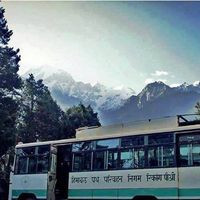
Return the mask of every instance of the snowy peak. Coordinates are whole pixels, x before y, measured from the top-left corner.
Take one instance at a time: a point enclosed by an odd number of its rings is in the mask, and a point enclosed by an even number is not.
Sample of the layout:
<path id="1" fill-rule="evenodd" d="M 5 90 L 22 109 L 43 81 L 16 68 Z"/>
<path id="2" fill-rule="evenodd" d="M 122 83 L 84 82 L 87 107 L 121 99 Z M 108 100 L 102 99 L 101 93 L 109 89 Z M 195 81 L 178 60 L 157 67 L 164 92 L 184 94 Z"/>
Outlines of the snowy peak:
<path id="1" fill-rule="evenodd" d="M 63 70 L 58 70 L 58 71 L 53 73 L 44 79 L 45 81 L 49 82 L 53 80 L 57 80 L 57 82 L 62 83 L 66 83 L 66 82 L 70 83 L 74 83 L 75 82 L 71 75 L 65 71 Z"/>
<path id="2" fill-rule="evenodd" d="M 170 87 L 164 83 L 160 81 L 151 83 L 146 86 L 141 92 L 141 93 L 138 94 L 139 99 L 138 106 L 140 107 L 147 102 L 152 101 L 157 98 L 161 96 L 167 92 L 169 89 L 170 91 Z"/>
<path id="3" fill-rule="evenodd" d="M 47 82 L 50 82 L 52 80 L 57 80 L 59 82 L 74 82 L 74 80 L 71 75 L 64 70 L 60 69 L 53 69 L 52 67 L 48 66 L 42 66 L 38 68 L 34 68 L 26 72 L 23 76 L 24 77 L 28 77 L 28 75 L 32 73 L 34 75 L 35 79 L 42 79 Z"/>
<path id="4" fill-rule="evenodd" d="M 195 81 L 192 85 L 195 87 L 200 87 L 200 81 Z"/>
<path id="5" fill-rule="evenodd" d="M 92 105 L 95 110 L 109 110 L 115 109 L 122 106 L 125 100 L 132 96 L 135 92 L 130 88 L 121 87 L 115 88 L 110 88 L 98 83 L 93 86 L 89 83 L 84 83 L 80 81 L 75 81 L 70 74 L 63 70 L 53 70 L 50 68 L 46 67 L 44 68 L 39 68 L 28 71 L 23 77 L 27 77 L 31 72 L 35 76 L 36 80 L 43 79 L 44 82 L 48 87 L 51 92 L 53 97 L 59 101 L 59 99 L 62 103 L 62 107 L 65 108 L 74 104 L 81 102 L 87 105 Z M 68 102 L 71 102 L 69 106 Z"/>
<path id="6" fill-rule="evenodd" d="M 174 88 L 176 91 L 185 92 L 195 92 L 200 93 L 200 81 L 196 81 L 192 84 L 189 84 L 185 82 L 179 86 L 178 86 Z"/>

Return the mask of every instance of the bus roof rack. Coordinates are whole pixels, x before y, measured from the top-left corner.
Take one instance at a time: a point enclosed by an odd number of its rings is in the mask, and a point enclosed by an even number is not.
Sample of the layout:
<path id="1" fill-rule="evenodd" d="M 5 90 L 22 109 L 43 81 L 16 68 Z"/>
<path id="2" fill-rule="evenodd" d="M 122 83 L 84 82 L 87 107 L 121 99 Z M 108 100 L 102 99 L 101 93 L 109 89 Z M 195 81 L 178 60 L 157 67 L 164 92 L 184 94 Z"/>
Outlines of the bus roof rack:
<path id="1" fill-rule="evenodd" d="M 193 125 L 200 124 L 200 114 L 186 114 L 182 115 L 177 115 L 177 118 L 178 126 L 184 126 Z"/>

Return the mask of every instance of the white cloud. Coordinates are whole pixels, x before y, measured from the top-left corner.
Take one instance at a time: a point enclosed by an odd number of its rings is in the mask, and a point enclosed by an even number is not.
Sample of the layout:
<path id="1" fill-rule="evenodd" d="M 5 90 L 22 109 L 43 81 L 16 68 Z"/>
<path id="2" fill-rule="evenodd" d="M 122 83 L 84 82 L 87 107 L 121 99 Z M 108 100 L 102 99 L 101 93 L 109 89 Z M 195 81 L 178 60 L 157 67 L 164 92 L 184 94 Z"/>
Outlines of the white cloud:
<path id="1" fill-rule="evenodd" d="M 182 84 L 176 83 L 175 84 L 171 84 L 170 87 L 172 88 L 180 86 Z"/>
<path id="2" fill-rule="evenodd" d="M 169 75 L 169 72 L 165 71 L 161 71 L 157 70 L 155 72 L 150 75 L 155 76 L 165 76 Z"/>

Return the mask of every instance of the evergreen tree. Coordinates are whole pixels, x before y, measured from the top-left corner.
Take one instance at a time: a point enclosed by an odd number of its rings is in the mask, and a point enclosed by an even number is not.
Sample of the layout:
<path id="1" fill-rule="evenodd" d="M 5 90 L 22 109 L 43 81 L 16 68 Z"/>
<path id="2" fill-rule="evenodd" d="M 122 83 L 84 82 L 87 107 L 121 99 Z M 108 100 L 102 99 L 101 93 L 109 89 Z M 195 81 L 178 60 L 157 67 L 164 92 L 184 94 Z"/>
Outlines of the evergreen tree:
<path id="1" fill-rule="evenodd" d="M 52 140 L 59 139 L 61 134 L 62 129 L 61 127 L 62 123 L 61 119 L 62 119 L 64 113 L 53 99 L 47 87 L 44 85 L 42 80 L 36 81 L 31 73 L 28 78 L 24 81 L 22 92 L 22 100 L 21 105 L 20 116 L 18 126 L 18 136 L 20 141 L 27 142 L 33 142 L 38 139 L 42 141 L 47 140 Z"/>
<path id="2" fill-rule="evenodd" d="M 195 104 L 196 111 L 197 109 L 196 114 L 200 115 L 200 102 L 197 102 L 196 106 Z"/>
<path id="3" fill-rule="evenodd" d="M 66 132 L 67 130 L 69 135 L 70 133 L 70 137 L 74 137 L 75 135 L 76 129 L 81 128 L 79 127 L 92 126 L 101 126 L 101 125 L 98 118 L 98 114 L 94 112 L 90 105 L 86 107 L 82 104 L 81 103 L 77 106 L 73 106 L 73 107 L 68 109 L 65 114 L 66 114 L 67 121 L 68 123 L 66 127 Z"/>
<path id="4" fill-rule="evenodd" d="M 17 73 L 19 69 L 19 65 L 20 57 L 18 54 L 20 49 L 15 50 L 7 46 L 9 41 L 12 34 L 12 31 L 8 29 L 7 22 L 4 17 L 4 9 L 0 7 L 0 157 L 7 151 L 10 146 L 14 145 L 15 139 L 15 132 L 16 130 L 15 123 L 17 115 L 18 105 L 17 96 L 18 98 L 18 91 L 21 85 L 21 80 Z"/>

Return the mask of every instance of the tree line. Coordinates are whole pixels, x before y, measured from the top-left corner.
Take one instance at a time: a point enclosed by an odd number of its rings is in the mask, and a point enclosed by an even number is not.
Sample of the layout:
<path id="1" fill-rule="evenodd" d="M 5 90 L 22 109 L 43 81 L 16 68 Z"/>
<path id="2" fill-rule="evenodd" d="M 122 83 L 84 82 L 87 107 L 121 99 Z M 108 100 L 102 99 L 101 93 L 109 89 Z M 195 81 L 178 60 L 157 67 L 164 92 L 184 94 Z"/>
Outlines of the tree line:
<path id="1" fill-rule="evenodd" d="M 21 59 L 19 53 L 19 49 L 15 49 L 9 46 L 8 44 L 13 33 L 8 27 L 4 14 L 5 10 L 0 6 L 0 179 L 1 175 L 5 176 L 7 170 L 6 166 L 10 166 L 5 159 L 8 154 L 12 154 L 14 145 L 20 142 L 34 142 L 37 140 L 43 141 L 50 140 L 55 140 L 74 137 L 75 135 L 75 130 L 80 127 L 87 126 L 101 126 L 97 115 L 90 106 L 85 106 L 81 104 L 72 107 L 65 111 L 64 112 L 52 97 L 48 87 L 43 82 L 43 80 L 35 80 L 34 75 L 31 74 L 25 79 L 19 76 L 18 72 L 20 67 L 19 63 Z"/>

